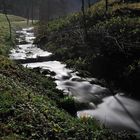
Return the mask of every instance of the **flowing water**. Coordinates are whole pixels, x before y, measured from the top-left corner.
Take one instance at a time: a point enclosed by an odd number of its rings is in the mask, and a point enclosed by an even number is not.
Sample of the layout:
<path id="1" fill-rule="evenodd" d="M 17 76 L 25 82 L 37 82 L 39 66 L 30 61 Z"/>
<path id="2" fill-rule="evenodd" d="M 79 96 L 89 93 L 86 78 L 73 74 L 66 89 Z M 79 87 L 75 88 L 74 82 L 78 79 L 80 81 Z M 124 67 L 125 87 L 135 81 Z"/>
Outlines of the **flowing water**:
<path id="1" fill-rule="evenodd" d="M 64 93 L 70 96 L 73 96 L 74 99 L 81 107 L 78 109 L 77 114 L 78 117 L 93 117 L 102 123 L 106 125 L 105 126 L 117 131 L 124 130 L 129 130 L 135 132 L 139 132 L 140 134 L 140 101 L 139 101 L 126 97 L 124 93 L 117 93 L 117 94 L 113 96 L 110 91 L 106 88 L 96 84 L 91 84 L 93 83 L 97 83 L 98 80 L 95 78 L 83 78 L 78 76 L 78 72 L 75 72 L 74 70 L 66 68 L 66 65 L 56 60 L 51 61 L 37 62 L 38 59 L 42 57 L 49 57 L 53 54 L 52 53 L 45 51 L 42 50 L 32 43 L 35 38 L 33 32 L 32 33 L 33 28 L 26 28 L 19 31 L 17 31 L 18 38 L 17 39 L 21 45 L 17 45 L 12 51 L 11 49 L 10 58 L 13 60 L 24 60 L 31 59 L 29 62 L 22 64 L 23 66 L 34 69 L 34 68 L 38 68 L 40 69 L 42 73 L 46 73 L 46 76 L 50 76 L 55 79 L 55 83 L 57 84 L 57 88 L 64 91 Z M 35 59 L 37 61 L 32 61 Z M 21 43 L 24 42 L 23 44 Z"/>

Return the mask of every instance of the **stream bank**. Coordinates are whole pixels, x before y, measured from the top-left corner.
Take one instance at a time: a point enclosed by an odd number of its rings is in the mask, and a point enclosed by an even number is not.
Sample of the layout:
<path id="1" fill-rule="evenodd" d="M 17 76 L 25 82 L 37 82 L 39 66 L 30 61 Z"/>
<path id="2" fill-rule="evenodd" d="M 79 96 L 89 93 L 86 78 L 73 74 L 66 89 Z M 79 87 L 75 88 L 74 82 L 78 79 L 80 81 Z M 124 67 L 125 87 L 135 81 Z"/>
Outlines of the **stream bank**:
<path id="1" fill-rule="evenodd" d="M 8 59 L 8 53 L 13 46 L 8 43 L 7 38 L 9 34 L 8 29 L 6 22 L 7 21 L 3 22 L 4 18 L 4 15 L 0 15 L 2 22 L 0 20 L 0 38 L 2 42 L 0 42 L 0 77 L 0 138 L 1 140 L 5 140 L 9 139 L 10 140 L 14 139 L 25 140 L 29 139 L 31 140 L 48 139 L 52 140 L 73 139 L 82 140 L 80 139 L 96 140 L 104 139 L 121 140 L 126 140 L 139 139 L 134 135 L 132 133 L 124 132 L 115 133 L 103 127 L 96 122 L 92 119 L 88 118 L 80 118 L 80 119 L 72 117 L 65 111 L 57 106 L 57 102 L 60 102 L 60 98 L 63 98 L 62 92 L 61 92 L 55 88 L 56 86 L 52 80 L 46 76 L 42 75 L 15 63 L 15 62 Z M 16 22 L 16 27 L 23 27 L 20 22 Z M 20 17 L 11 16 L 11 19 L 14 21 Z M 38 69 L 34 70 L 38 72 Z M 15 38 L 14 31 L 13 33 Z M 26 20 L 24 23 L 26 24 Z M 22 42 L 23 44 L 26 42 Z"/>
<path id="2" fill-rule="evenodd" d="M 39 69 L 40 72 L 54 79 L 55 83 L 57 84 L 57 88 L 63 91 L 66 95 L 71 96 L 73 97 L 76 103 L 80 106 L 77 110 L 77 116 L 80 117 L 92 117 L 96 119 L 105 125 L 105 126 L 110 128 L 116 131 L 127 130 L 127 131 L 140 132 L 140 112 L 139 114 L 140 101 L 135 100 L 130 98 L 125 95 L 125 93 L 117 93 L 116 95 L 112 96 L 112 94 L 110 90 L 106 88 L 96 84 L 91 84 L 93 83 L 97 83 L 98 79 L 94 78 L 85 78 L 78 76 L 78 72 L 75 72 L 74 70 L 66 68 L 66 65 L 56 60 L 51 61 L 39 62 L 33 62 L 21 64 L 25 67 L 27 67 L 33 69 Z M 33 44 L 34 35 L 32 31 L 34 29 L 30 28 L 27 28 L 20 31 L 17 31 L 17 34 L 19 34 L 19 43 L 21 38 L 25 39 L 26 43 L 18 45 L 15 49 L 11 50 L 10 58 L 13 60 L 19 59 L 17 60 L 30 59 L 28 58 L 37 59 L 40 57 L 48 57 L 52 55 L 52 53 L 39 49 L 35 44 Z"/>

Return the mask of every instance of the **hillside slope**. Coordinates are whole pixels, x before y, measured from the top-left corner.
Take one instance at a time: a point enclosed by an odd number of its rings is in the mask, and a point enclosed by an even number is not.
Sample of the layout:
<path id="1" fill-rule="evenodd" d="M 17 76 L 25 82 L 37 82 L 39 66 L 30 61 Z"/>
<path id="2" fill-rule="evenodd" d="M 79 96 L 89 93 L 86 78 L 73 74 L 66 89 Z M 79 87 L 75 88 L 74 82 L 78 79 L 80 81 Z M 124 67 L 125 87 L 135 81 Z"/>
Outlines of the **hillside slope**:
<path id="1" fill-rule="evenodd" d="M 44 49 L 54 52 L 58 59 L 65 61 L 68 65 L 73 67 L 79 70 L 83 74 L 87 76 L 89 74 L 101 80 L 103 84 L 107 86 L 111 89 L 117 88 L 118 89 L 123 89 L 135 97 L 140 97 L 139 93 L 140 69 L 140 20 L 140 3 L 136 1 L 118 2 L 120 1 L 109 0 L 108 12 L 105 12 L 105 1 L 101 0 L 89 9 L 87 9 L 85 17 L 84 18 L 84 23 L 82 13 L 73 14 L 64 18 L 59 19 L 52 21 L 46 25 L 40 25 L 38 31 L 38 36 L 36 42 Z M 85 27 L 86 25 L 87 36 L 85 40 Z"/>

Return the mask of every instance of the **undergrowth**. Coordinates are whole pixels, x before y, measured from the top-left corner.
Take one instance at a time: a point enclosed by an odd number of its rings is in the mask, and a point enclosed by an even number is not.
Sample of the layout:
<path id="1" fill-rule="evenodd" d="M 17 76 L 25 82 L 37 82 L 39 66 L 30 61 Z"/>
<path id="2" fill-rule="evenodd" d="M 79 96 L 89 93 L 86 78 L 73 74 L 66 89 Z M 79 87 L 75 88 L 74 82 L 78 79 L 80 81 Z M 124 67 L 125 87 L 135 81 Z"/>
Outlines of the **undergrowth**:
<path id="1" fill-rule="evenodd" d="M 109 0 L 109 8 L 107 12 L 105 10 L 105 1 L 101 0 L 95 4 L 89 9 L 86 10 L 85 17 L 85 21 L 88 35 L 85 41 L 85 37 L 84 30 L 82 22 L 83 21 L 82 12 L 70 15 L 66 17 L 51 21 L 47 24 L 42 25 L 41 22 L 38 29 L 38 36 L 36 40 L 36 44 L 37 42 L 41 48 L 51 51 L 56 55 L 57 59 L 63 61 L 69 65 L 67 66 L 73 67 L 78 70 L 82 72 L 83 76 L 88 76 L 89 72 L 93 77 L 106 81 L 106 85 L 110 88 L 120 88 L 126 91 L 130 94 L 135 97 L 139 97 L 139 90 L 140 64 L 140 37 L 140 3 L 136 1 L 125 2 L 125 3 L 117 1 Z"/>
<path id="2" fill-rule="evenodd" d="M 7 24 L 0 24 L 1 29 L 0 36 L 1 41 L 0 44 L 1 49 L 0 58 L 0 139 L 3 140 L 30 140 L 28 139 L 39 140 L 47 139 L 51 140 L 74 139 L 78 140 L 85 139 L 115 139 L 113 140 L 122 139 L 130 139 L 136 137 L 131 135 L 132 134 L 124 133 L 120 134 L 109 131 L 111 130 L 106 129 L 101 125 L 93 119 L 84 117 L 80 119 L 73 117 L 69 114 L 63 109 L 61 107 L 68 105 L 73 105 L 72 100 L 64 98 L 63 93 L 55 88 L 56 86 L 51 79 L 38 73 L 33 71 L 34 70 L 27 69 L 23 67 L 8 59 L 8 53 L 12 46 L 10 46 L 10 41 L 7 42 L 6 38 L 9 34 Z M 13 40 L 15 36 L 13 31 Z M 19 22 L 19 27 L 21 26 Z"/>

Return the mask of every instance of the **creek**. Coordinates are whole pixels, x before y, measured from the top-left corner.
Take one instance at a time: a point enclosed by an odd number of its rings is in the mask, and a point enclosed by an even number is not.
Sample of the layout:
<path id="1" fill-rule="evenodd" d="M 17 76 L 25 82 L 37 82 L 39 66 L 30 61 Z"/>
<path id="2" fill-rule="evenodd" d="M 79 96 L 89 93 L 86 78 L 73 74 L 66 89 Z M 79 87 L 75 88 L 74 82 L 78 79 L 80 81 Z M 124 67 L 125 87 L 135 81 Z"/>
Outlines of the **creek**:
<path id="1" fill-rule="evenodd" d="M 17 36 L 18 43 L 16 47 L 12 49 L 9 55 L 10 59 L 16 61 L 21 62 L 23 66 L 29 68 L 34 69 L 38 69 L 47 76 L 53 77 L 58 89 L 63 90 L 64 94 L 68 95 L 73 97 L 74 99 L 80 106 L 77 111 L 77 117 L 92 117 L 104 124 L 105 126 L 110 128 L 116 131 L 126 130 L 138 133 L 140 133 L 140 100 L 135 100 L 126 96 L 125 93 L 118 93 L 113 96 L 110 90 L 97 84 L 99 79 L 93 78 L 85 78 L 78 76 L 78 72 L 76 72 L 72 69 L 67 68 L 66 65 L 52 58 L 53 54 L 47 51 L 44 51 L 36 46 L 33 42 L 35 38 L 33 31 L 33 28 L 25 28 L 16 32 Z"/>

